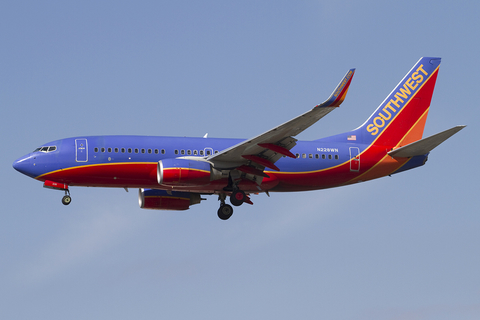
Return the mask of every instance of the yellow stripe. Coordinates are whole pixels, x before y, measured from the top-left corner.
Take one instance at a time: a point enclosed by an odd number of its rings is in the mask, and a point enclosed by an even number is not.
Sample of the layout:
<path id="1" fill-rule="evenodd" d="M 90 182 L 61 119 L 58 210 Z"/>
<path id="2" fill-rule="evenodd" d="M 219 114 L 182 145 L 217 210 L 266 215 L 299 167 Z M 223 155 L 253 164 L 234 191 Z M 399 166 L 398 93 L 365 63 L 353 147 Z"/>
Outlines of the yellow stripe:
<path id="1" fill-rule="evenodd" d="M 423 119 L 423 118 L 429 111 L 430 105 L 426 110 L 417 120 L 411 127 L 398 143 L 394 148 L 397 148 L 402 142 L 411 131 L 415 128 L 419 121 Z"/>
<path id="2" fill-rule="evenodd" d="M 377 166 L 386 158 L 390 155 L 387 154 L 368 170 L 357 177 L 350 180 L 345 183 L 345 184 L 349 184 L 355 180 L 359 179 L 371 171 Z M 424 113 L 418 119 L 415 123 L 399 141 L 395 147 L 394 148 L 394 149 L 400 145 L 400 144 L 416 125 L 424 116 L 429 110 L 429 106 Z M 362 154 L 372 147 L 373 144 L 366 149 L 360 154 Z M 390 174 L 398 170 L 398 168 L 390 172 Z"/>

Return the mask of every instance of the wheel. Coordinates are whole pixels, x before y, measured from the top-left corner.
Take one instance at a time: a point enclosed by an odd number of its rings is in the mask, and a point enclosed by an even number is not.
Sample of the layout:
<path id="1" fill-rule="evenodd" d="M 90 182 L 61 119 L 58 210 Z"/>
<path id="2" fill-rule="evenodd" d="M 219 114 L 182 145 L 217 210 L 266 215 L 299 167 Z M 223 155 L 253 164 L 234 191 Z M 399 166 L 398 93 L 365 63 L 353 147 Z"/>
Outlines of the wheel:
<path id="1" fill-rule="evenodd" d="M 239 206 L 242 205 L 246 198 L 245 192 L 244 192 L 241 190 L 237 190 L 231 193 L 230 200 L 231 204 L 235 206 Z"/>
<path id="2" fill-rule="evenodd" d="M 219 207 L 217 214 L 218 212 L 218 217 L 222 220 L 227 220 L 231 217 L 233 213 L 233 209 L 230 205 L 226 204 L 223 205 Z"/>
<path id="3" fill-rule="evenodd" d="M 69 195 L 65 195 L 62 199 L 62 203 L 65 205 L 69 205 L 71 202 L 71 197 Z"/>

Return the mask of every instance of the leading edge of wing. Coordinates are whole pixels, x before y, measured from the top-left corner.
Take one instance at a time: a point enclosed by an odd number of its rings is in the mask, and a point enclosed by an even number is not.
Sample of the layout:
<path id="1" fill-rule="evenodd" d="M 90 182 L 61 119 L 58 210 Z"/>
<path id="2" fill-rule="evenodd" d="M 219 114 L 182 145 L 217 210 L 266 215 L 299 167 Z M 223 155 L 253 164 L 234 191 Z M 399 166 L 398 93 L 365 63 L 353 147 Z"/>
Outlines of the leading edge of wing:
<path id="1" fill-rule="evenodd" d="M 208 160 L 226 162 L 238 162 L 243 163 L 247 161 L 241 156 L 248 155 L 255 155 L 266 149 L 257 144 L 277 144 L 289 150 L 295 146 L 295 143 L 282 144 L 282 140 L 292 137 L 297 135 L 315 123 L 341 104 L 344 100 L 351 82 L 355 69 L 350 69 L 342 79 L 328 99 L 305 113 L 259 135 L 235 145 L 209 157 Z"/>

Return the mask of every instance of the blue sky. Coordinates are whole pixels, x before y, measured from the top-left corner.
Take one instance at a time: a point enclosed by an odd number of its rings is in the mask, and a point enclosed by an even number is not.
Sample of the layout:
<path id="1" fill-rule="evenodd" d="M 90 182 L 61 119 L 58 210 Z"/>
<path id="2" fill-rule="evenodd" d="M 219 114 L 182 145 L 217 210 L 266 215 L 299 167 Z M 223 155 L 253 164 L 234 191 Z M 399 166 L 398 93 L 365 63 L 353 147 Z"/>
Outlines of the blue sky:
<path id="1" fill-rule="evenodd" d="M 478 207 L 479 112 L 477 99 L 480 45 L 479 2 L 347 1 L 202 1 L 92 1 L 68 2 L 4 1 L 0 6 L 0 93 L 2 204 L 0 227 L 0 317 L 4 319 L 129 319 L 133 318 L 286 319 L 480 319 L 480 217 Z M 136 190 L 84 188 L 72 188 L 72 204 L 66 208 L 60 201 L 62 193 L 42 188 L 42 184 L 16 172 L 11 166 L 14 160 L 46 142 L 71 136 L 111 134 L 194 136 L 249 138 L 282 123 L 325 100 L 349 68 L 358 68 L 343 106 L 298 136 L 306 141 L 350 130 L 362 124 L 421 56 L 443 57 L 424 135 L 429 135 L 463 123 L 469 126 L 433 151 L 425 167 L 355 186 L 312 192 L 252 196 L 254 206 L 240 206 L 228 222 L 217 219 L 218 202 L 215 196 L 185 212 L 139 210 Z"/>

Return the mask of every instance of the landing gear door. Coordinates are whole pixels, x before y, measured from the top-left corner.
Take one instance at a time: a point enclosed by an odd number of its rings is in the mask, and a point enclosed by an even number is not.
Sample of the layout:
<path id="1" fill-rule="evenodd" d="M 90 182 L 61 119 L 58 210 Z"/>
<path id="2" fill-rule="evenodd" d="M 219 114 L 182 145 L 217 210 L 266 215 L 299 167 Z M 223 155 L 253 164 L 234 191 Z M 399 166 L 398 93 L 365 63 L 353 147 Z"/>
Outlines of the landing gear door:
<path id="1" fill-rule="evenodd" d="M 75 140 L 76 158 L 76 162 L 87 162 L 88 160 L 88 156 L 87 139 L 77 139 Z"/>
<path id="2" fill-rule="evenodd" d="M 350 152 L 350 171 L 354 172 L 358 172 L 360 168 L 360 152 L 358 147 L 351 147 L 349 148 Z"/>

